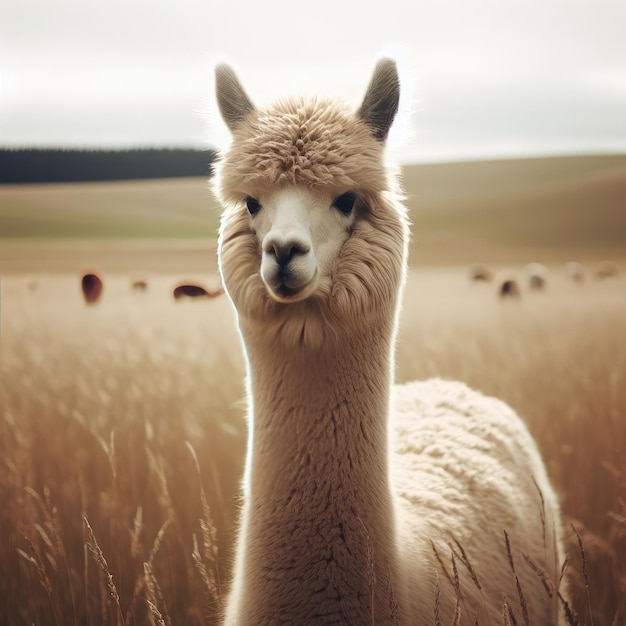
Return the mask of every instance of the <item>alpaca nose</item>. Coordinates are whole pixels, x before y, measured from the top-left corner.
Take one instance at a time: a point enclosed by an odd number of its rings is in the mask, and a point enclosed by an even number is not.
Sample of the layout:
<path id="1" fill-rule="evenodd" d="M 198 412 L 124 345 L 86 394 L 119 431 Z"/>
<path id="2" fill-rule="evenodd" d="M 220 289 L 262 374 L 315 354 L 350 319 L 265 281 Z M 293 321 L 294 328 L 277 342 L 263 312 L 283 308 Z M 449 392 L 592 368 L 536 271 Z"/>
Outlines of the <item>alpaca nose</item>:
<path id="1" fill-rule="evenodd" d="M 263 245 L 265 253 L 274 255 L 278 264 L 283 267 L 288 264 L 294 256 L 307 254 L 311 246 L 301 239 L 291 238 L 286 239 L 275 237 L 267 240 Z"/>

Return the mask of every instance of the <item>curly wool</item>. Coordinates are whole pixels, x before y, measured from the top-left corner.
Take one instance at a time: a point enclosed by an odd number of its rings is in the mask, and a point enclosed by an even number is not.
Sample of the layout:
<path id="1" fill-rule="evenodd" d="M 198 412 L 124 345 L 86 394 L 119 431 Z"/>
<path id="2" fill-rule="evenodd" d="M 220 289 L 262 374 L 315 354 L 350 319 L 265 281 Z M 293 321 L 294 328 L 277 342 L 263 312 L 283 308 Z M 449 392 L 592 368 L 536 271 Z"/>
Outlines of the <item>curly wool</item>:
<path id="1" fill-rule="evenodd" d="M 274 188 L 291 184 L 312 187 L 331 185 L 336 187 L 357 188 L 376 194 L 397 188 L 389 171 L 382 166 L 382 146 L 372 136 L 366 125 L 354 113 L 341 103 L 312 99 L 286 100 L 266 110 L 255 110 L 242 122 L 234 133 L 232 147 L 216 165 L 218 173 L 218 193 L 224 204 L 240 201 L 245 190 L 257 188 Z"/>

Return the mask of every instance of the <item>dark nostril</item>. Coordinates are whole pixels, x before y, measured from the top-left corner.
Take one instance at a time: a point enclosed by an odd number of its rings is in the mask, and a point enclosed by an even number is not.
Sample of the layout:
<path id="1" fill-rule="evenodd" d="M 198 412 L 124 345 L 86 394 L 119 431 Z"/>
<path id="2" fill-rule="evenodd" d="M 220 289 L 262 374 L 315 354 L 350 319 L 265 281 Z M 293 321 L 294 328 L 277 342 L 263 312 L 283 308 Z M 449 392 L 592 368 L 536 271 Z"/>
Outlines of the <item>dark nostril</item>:
<path id="1" fill-rule="evenodd" d="M 287 243 L 271 242 L 270 249 L 266 252 L 273 252 L 279 265 L 285 265 L 295 256 L 305 254 L 309 251 L 309 247 L 298 242 L 287 242 Z"/>
<path id="2" fill-rule="evenodd" d="M 281 246 L 277 244 L 273 244 L 272 248 L 275 256 L 279 265 L 285 265 L 292 257 L 294 253 L 294 249 L 293 246 Z"/>

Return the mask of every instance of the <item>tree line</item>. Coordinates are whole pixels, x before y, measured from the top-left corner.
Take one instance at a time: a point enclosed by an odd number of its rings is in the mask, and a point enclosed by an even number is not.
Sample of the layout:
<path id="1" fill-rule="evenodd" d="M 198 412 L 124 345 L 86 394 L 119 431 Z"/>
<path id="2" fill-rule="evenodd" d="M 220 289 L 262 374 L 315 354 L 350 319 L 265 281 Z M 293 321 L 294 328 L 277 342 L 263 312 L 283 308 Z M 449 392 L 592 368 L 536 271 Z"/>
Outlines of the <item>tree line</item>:
<path id="1" fill-rule="evenodd" d="M 202 176 L 211 176 L 211 165 L 215 157 L 215 152 L 210 150 L 178 149 L 79 150 L 67 149 L 20 149 L 0 148 L 0 184 L 17 183 L 38 183 L 99 181 L 173 177 Z"/>

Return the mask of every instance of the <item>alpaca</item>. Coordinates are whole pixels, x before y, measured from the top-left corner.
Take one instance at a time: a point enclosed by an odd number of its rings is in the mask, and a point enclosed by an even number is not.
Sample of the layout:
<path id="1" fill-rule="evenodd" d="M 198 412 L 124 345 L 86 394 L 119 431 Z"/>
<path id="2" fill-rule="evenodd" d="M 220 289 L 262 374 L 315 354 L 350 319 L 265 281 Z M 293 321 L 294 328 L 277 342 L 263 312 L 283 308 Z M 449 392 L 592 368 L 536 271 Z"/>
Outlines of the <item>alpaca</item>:
<path id="1" fill-rule="evenodd" d="M 502 623 L 503 605 L 511 606 L 521 624 L 523 612 L 516 584 L 518 577 L 531 623 L 545 625 L 557 623 L 558 599 L 549 595 L 525 555 L 556 582 L 562 556 L 559 506 L 537 448 L 523 421 L 503 403 L 471 390 L 462 383 L 436 379 L 393 387 L 394 353 L 400 302 L 407 266 L 409 226 L 397 178 L 384 159 L 385 140 L 398 108 L 399 80 L 394 61 L 383 58 L 377 65 L 359 110 L 332 100 L 292 99 L 258 110 L 229 66 L 216 67 L 216 101 L 233 140 L 215 165 L 214 192 L 224 208 L 217 245 L 222 281 L 235 312 L 247 366 L 249 436 L 233 577 L 222 622 L 227 625 L 400 624 L 452 623 L 455 616 L 484 625 Z M 505 530 L 510 540 L 511 562 L 507 554 Z"/>
<path id="2" fill-rule="evenodd" d="M 85 272 L 81 278 L 81 290 L 86 303 L 90 305 L 95 304 L 98 302 L 102 294 L 103 288 L 103 279 L 97 272 Z"/>

